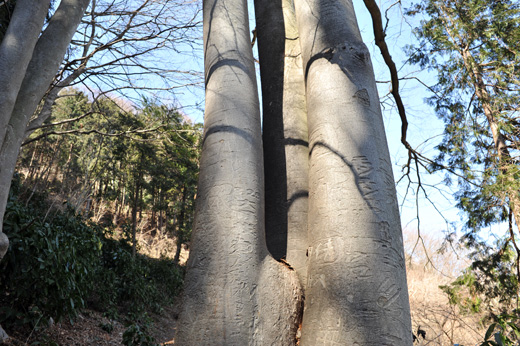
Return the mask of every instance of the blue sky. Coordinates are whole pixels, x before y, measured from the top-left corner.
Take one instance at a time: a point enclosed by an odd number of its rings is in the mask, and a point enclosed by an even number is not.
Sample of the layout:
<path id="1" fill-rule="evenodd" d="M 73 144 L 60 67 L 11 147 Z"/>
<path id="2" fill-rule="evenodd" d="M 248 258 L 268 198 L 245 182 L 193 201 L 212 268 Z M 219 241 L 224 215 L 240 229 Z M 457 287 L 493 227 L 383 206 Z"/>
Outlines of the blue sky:
<path id="1" fill-rule="evenodd" d="M 435 204 L 435 208 L 421 193 L 416 200 L 415 185 L 407 192 L 406 185 L 406 178 L 397 186 L 398 198 L 400 203 L 403 229 L 407 228 L 415 230 L 420 226 L 421 231 L 435 235 L 439 235 L 448 230 L 448 225 L 444 217 L 451 222 L 459 222 L 458 210 L 454 207 L 455 203 L 450 197 L 453 193 L 445 188 L 444 194 L 435 189 L 427 188 L 428 196 Z M 410 143 L 424 153 L 434 157 L 434 146 L 440 139 L 443 129 L 443 125 L 424 102 L 427 95 L 425 88 L 418 83 L 410 80 L 401 83 L 401 93 L 407 110 L 409 124 L 408 135 Z M 415 41 L 412 33 L 410 19 L 405 20 L 400 6 L 394 6 L 389 13 L 390 20 L 386 39 L 391 51 L 392 56 L 400 70 L 400 76 L 420 76 L 424 81 L 434 82 L 433 76 L 426 71 L 419 71 L 418 67 L 404 64 L 407 58 L 403 50 L 406 45 Z M 378 84 L 389 147 L 393 163 L 394 175 L 397 181 L 402 174 L 402 167 L 406 161 L 407 153 L 400 141 L 401 121 L 391 99 L 388 95 L 389 85 L 384 83 Z M 362 0 L 354 0 L 354 5 L 359 25 L 363 38 L 371 53 L 377 81 L 386 81 L 390 79 L 387 67 L 384 63 L 379 50 L 374 43 L 371 18 Z M 187 107 L 184 111 L 197 122 L 201 122 L 203 118 L 202 107 L 197 110 L 190 106 L 194 104 L 203 97 L 203 92 L 200 88 L 193 93 L 187 91 L 176 96 L 180 104 Z M 421 178 L 424 184 L 428 184 L 439 187 L 443 176 L 428 176 L 424 174 Z M 203 64 L 202 54 L 189 60 L 187 66 L 202 71 Z M 254 18 L 254 9 L 252 0 L 248 0 L 250 11 L 250 26 L 251 30 L 255 27 Z M 378 2 L 383 10 L 396 2 L 392 0 Z M 419 211 L 420 225 L 416 222 Z M 408 1 L 402 1 L 406 8 Z"/>
<path id="2" fill-rule="evenodd" d="M 431 175 L 422 170 L 421 179 L 428 197 L 422 192 L 418 195 L 406 189 L 406 178 L 397 185 L 398 198 L 401 205 L 401 217 L 403 229 L 420 230 L 422 234 L 427 233 L 435 237 L 440 236 L 445 232 L 461 231 L 464 215 L 459 213 L 453 195 L 457 186 L 455 182 L 451 188 L 443 183 L 444 174 Z M 436 154 L 435 146 L 441 141 L 444 128 L 443 122 L 437 118 L 432 108 L 425 103 L 430 94 L 426 87 L 414 79 L 401 81 L 400 92 L 405 105 L 409 124 L 407 137 L 412 146 L 429 158 L 434 158 Z M 408 59 L 404 48 L 408 45 L 417 43 L 412 30 L 419 25 L 422 18 L 420 14 L 413 18 L 405 17 L 403 13 L 413 1 L 380 0 L 378 3 L 383 12 L 390 7 L 388 14 L 389 21 L 386 40 L 393 58 L 399 70 L 399 77 L 417 77 L 426 84 L 433 85 L 437 82 L 434 71 L 422 70 L 418 66 L 405 63 Z M 380 83 L 378 87 L 382 103 L 383 115 L 396 182 L 402 175 L 402 166 L 406 163 L 407 153 L 400 141 L 401 122 L 396 109 L 385 97 L 388 93 L 388 84 Z M 364 41 L 370 49 L 377 81 L 386 81 L 390 79 L 388 70 L 377 47 L 374 43 L 371 18 L 362 0 L 354 0 L 354 6 Z M 502 234 L 507 231 L 507 226 L 501 223 L 481 232 L 481 236 L 490 241 L 494 240 L 492 233 Z"/>
<path id="3" fill-rule="evenodd" d="M 416 184 L 407 190 L 407 179 L 402 180 L 397 187 L 398 197 L 401 208 L 401 214 L 403 229 L 415 230 L 419 227 L 421 232 L 436 236 L 442 236 L 442 232 L 460 230 L 462 224 L 460 216 L 453 199 L 453 192 L 442 183 L 443 175 L 428 175 L 423 171 L 421 176 L 428 198 L 422 192 L 416 195 Z M 406 107 L 409 124 L 408 133 L 408 141 L 422 153 L 432 159 L 435 155 L 435 146 L 441 139 L 443 124 L 435 115 L 430 107 L 426 105 L 425 100 L 428 96 L 427 88 L 414 80 L 401 81 L 400 92 Z M 418 77 L 425 82 L 431 84 L 435 83 L 435 75 L 428 71 L 421 71 L 419 67 L 406 64 L 407 57 L 403 47 L 416 42 L 411 29 L 418 24 L 420 18 L 405 18 L 402 12 L 406 7 L 411 5 L 411 1 L 382 0 L 378 2 L 383 13 L 388 7 L 392 7 L 388 14 L 389 21 L 386 40 L 394 60 L 399 69 L 400 77 Z M 393 164 L 394 176 L 397 181 L 402 175 L 402 166 L 406 163 L 407 153 L 400 141 L 401 122 L 393 103 L 393 99 L 388 96 L 389 83 L 379 83 L 378 85 L 387 135 L 387 139 Z M 384 63 L 378 48 L 374 44 L 371 18 L 362 0 L 353 0 L 359 26 L 365 42 L 370 50 L 377 81 L 386 81 L 390 80 L 388 69 Z M 204 91 L 200 86 L 187 89 L 176 89 L 174 94 L 161 94 L 161 100 L 180 106 L 183 112 L 197 122 L 203 122 Z M 174 54 L 167 57 L 176 68 L 203 72 L 202 41 L 196 55 L 184 55 Z M 248 0 L 250 9 L 250 23 L 251 31 L 255 26 L 252 0 Z"/>

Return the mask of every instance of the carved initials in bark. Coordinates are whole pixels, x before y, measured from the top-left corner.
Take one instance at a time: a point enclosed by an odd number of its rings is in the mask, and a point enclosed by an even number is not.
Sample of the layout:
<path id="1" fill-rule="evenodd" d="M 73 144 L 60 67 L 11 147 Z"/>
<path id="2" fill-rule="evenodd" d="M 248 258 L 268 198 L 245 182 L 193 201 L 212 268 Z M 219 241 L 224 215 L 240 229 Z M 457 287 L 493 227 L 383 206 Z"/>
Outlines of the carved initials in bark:
<path id="1" fill-rule="evenodd" d="M 230 345 L 293 345 L 299 321 L 300 279 L 306 290 L 300 345 L 304 346 L 353 344 L 359 346 L 411 344 L 411 330 L 398 211 L 374 77 L 367 49 L 361 40 L 351 0 L 293 0 L 265 0 L 255 0 L 264 104 L 263 141 L 265 154 L 262 158 L 259 117 L 245 0 L 204 0 L 206 84 L 206 138 L 202 152 L 199 196 L 185 291 L 185 307 L 180 317 L 177 342 L 183 345 L 213 344 Z M 266 220 L 269 250 L 277 259 L 285 255 L 298 274 L 272 259 L 264 248 L 263 192 L 267 201 Z M 234 130 L 211 132 L 211 125 Z M 192 314 L 201 315 L 198 320 L 189 319 Z M 248 140 L 238 134 L 247 131 Z"/>
<path id="2" fill-rule="evenodd" d="M 368 158 L 364 156 L 359 156 L 352 159 L 353 172 L 357 177 L 357 185 L 359 188 L 361 194 L 367 205 L 374 213 L 378 214 L 382 212 L 380 196 L 377 195 L 379 189 L 379 185 L 372 179 L 372 175 L 374 170 L 372 164 Z"/>

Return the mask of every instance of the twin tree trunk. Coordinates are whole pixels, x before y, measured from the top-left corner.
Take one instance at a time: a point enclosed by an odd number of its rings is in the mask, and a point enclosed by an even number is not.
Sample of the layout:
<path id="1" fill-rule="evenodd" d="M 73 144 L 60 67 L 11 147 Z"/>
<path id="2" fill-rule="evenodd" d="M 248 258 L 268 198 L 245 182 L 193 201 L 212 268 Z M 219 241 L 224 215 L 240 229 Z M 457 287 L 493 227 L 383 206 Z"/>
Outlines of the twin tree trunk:
<path id="1" fill-rule="evenodd" d="M 205 128 L 194 230 L 176 342 L 181 345 L 293 345 L 301 335 L 300 345 L 412 345 L 412 339 L 401 230 L 394 184 L 376 86 L 368 50 L 361 40 L 351 0 L 255 0 L 264 110 L 262 141 L 255 72 L 250 40 L 246 0 L 205 0 L 203 5 L 206 90 Z"/>
<path id="2" fill-rule="evenodd" d="M 200 164 L 202 168 L 199 180 L 198 194 L 188 274 L 185 281 L 183 307 L 178 325 L 176 344 L 185 345 L 203 345 L 207 344 L 226 345 L 291 345 L 298 326 L 299 311 L 302 295 L 296 274 L 270 256 L 265 243 L 264 224 L 264 185 L 261 129 L 255 70 L 249 35 L 246 0 L 209 0 L 203 2 L 204 30 L 206 98 L 205 131 Z"/>

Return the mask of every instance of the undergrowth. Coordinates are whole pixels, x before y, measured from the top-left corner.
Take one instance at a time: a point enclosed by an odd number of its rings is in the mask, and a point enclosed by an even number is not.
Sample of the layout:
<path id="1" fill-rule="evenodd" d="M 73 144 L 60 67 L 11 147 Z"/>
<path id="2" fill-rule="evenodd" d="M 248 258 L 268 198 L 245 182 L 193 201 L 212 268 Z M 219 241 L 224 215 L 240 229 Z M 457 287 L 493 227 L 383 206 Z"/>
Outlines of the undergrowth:
<path id="1" fill-rule="evenodd" d="M 112 237 L 113 230 L 86 221 L 69 209 L 50 211 L 44 195 L 34 195 L 28 204 L 19 199 L 23 188 L 15 178 L 10 194 L 4 221 L 4 231 L 10 239 L 9 251 L 0 264 L 0 324 L 8 329 L 13 326 L 28 325 L 36 330 L 52 322 L 67 319 L 73 320 L 83 308 L 88 307 L 103 312 L 111 318 L 123 320 L 128 326 L 124 339 L 125 345 L 154 344 L 147 331 L 150 321 L 146 312 L 161 312 L 163 306 L 172 303 L 182 284 L 183 273 L 181 268 L 168 259 L 153 259 L 140 255 L 133 256 L 128 233 L 117 240 Z"/>

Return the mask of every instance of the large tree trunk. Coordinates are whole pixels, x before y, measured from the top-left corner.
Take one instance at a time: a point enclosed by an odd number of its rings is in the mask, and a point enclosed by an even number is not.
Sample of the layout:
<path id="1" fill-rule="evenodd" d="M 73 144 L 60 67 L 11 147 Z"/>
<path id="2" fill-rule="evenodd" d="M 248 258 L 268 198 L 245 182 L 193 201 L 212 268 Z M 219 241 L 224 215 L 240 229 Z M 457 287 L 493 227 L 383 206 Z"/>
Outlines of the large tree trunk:
<path id="1" fill-rule="evenodd" d="M 306 282 L 307 221 L 308 201 L 308 142 L 305 91 L 299 35 L 295 17 L 293 0 L 257 0 L 255 4 L 257 23 L 257 32 L 262 82 L 263 112 L 263 134 L 266 195 L 266 234 L 268 247 L 275 258 L 281 258 L 285 256 L 289 264 L 296 270 L 303 286 Z"/>
<path id="2" fill-rule="evenodd" d="M 310 158 L 309 179 L 309 234 L 310 238 L 308 276 L 305 307 L 303 319 L 302 345 L 317 345 L 350 344 L 370 346 L 377 345 L 412 345 L 410 318 L 401 229 L 394 183 L 375 81 L 368 50 L 361 40 L 351 0 L 295 0 L 296 11 L 302 47 L 307 95 Z"/>
<path id="3" fill-rule="evenodd" d="M 183 345 L 287 345 L 294 341 L 298 319 L 298 310 L 301 294 L 296 274 L 269 256 L 265 243 L 264 224 L 264 196 L 262 144 L 256 78 L 250 41 L 246 0 L 205 0 L 203 4 L 206 88 L 206 103 L 205 124 L 196 213 L 184 293 L 183 306 L 179 319 L 176 343 Z"/>
<path id="4" fill-rule="evenodd" d="M 282 0 L 255 0 L 256 27 L 260 65 L 263 106 L 263 139 L 264 161 L 265 195 L 265 226 L 267 247 L 274 258 L 278 259 L 285 258 L 287 253 L 287 179 L 286 158 L 284 146 L 283 102 L 285 38 L 284 20 L 282 6 Z"/>

